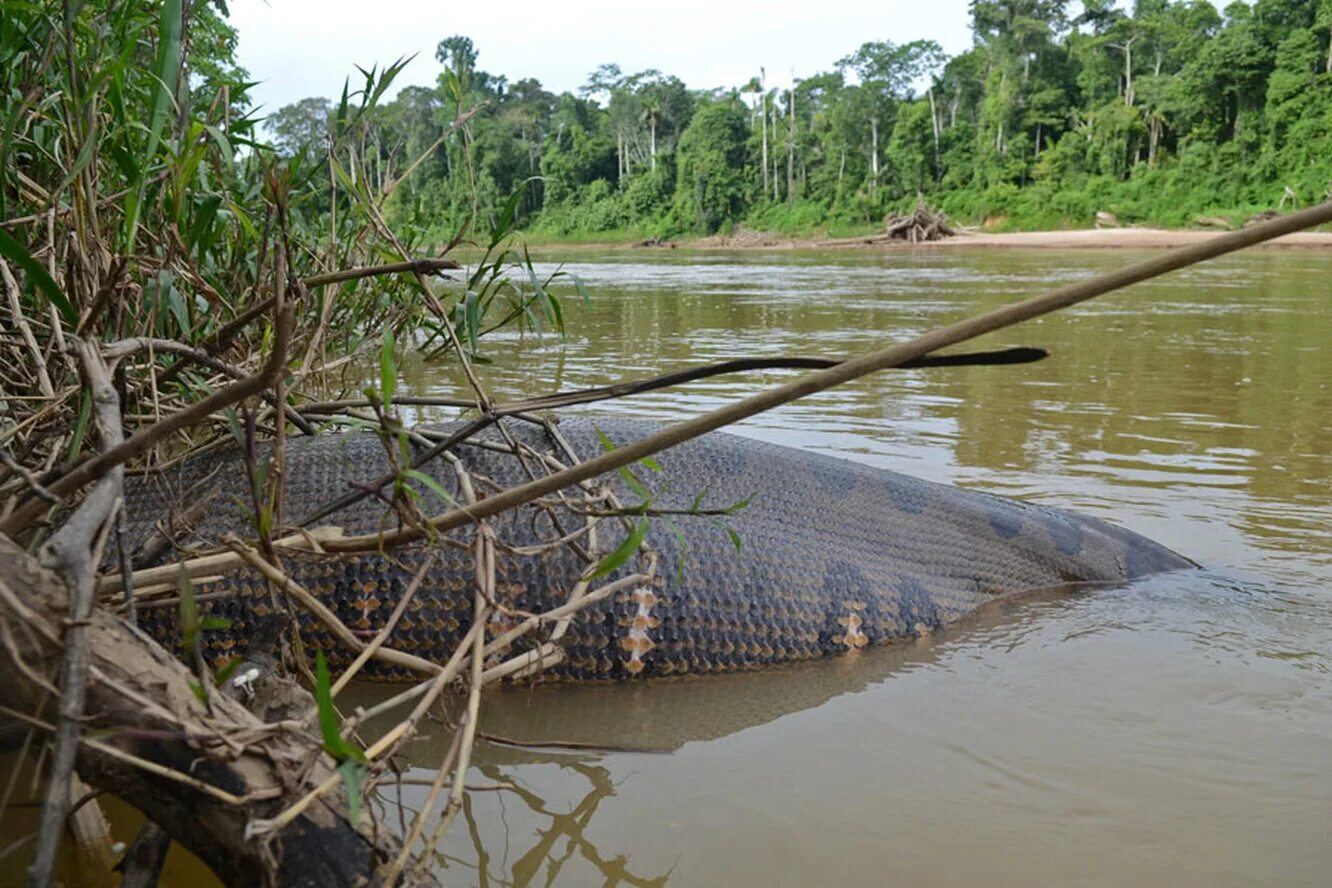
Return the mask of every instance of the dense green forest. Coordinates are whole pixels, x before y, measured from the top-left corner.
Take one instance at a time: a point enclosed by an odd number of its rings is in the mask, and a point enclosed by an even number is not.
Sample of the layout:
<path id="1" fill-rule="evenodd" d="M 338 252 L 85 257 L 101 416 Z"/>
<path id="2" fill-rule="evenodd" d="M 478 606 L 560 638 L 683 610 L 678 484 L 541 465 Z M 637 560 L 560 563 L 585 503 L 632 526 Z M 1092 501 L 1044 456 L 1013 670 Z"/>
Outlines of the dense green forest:
<path id="1" fill-rule="evenodd" d="M 701 91 L 655 69 L 628 74 L 615 64 L 600 65 L 577 93 L 552 94 L 531 77 L 513 80 L 478 68 L 479 48 L 462 35 L 441 40 L 435 55 L 443 67 L 435 88 L 409 87 L 375 111 L 367 174 L 390 179 L 415 166 L 391 202 L 393 222 L 441 237 L 467 218 L 497 214 L 507 195 L 524 187 L 519 218 L 528 229 L 558 237 L 725 232 L 739 225 L 784 232 L 864 229 L 921 195 L 963 221 L 1029 228 L 1088 226 L 1097 211 L 1115 212 L 1122 221 L 1187 226 L 1202 214 L 1241 220 L 1253 211 L 1319 200 L 1332 188 L 1332 0 L 1263 0 L 1231 3 L 1221 14 L 1209 0 L 1136 0 L 1127 12 L 1111 0 L 974 0 L 970 7 L 974 46 L 951 59 L 933 41 L 868 41 L 822 72 L 796 79 L 794 88 L 771 89 L 762 70 L 748 83 Z M 314 97 L 280 109 L 268 121 L 277 147 L 287 154 L 319 155 L 334 102 Z"/>

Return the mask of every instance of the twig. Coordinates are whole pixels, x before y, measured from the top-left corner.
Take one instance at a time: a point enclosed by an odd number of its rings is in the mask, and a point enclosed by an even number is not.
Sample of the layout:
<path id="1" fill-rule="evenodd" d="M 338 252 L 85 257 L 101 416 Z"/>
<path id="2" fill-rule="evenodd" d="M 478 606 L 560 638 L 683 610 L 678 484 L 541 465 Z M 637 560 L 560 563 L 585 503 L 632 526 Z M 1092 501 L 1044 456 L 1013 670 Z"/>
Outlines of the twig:
<path id="1" fill-rule="evenodd" d="M 425 800 L 413 821 L 412 826 L 405 839 L 400 853 L 391 863 L 382 880 L 383 885 L 396 885 L 403 870 L 410 859 L 412 849 L 420 838 L 427 818 L 446 782 L 462 742 L 463 734 L 462 730 L 457 730 L 443 759 L 440 763 Z"/>
<path id="2" fill-rule="evenodd" d="M 386 622 L 369 644 L 360 652 L 352 663 L 330 688 L 330 697 L 336 697 L 355 676 L 360 669 L 382 646 L 392 632 L 401 616 L 419 588 L 427 573 L 434 564 L 436 557 L 435 552 L 429 552 L 426 556 Z"/>
<path id="3" fill-rule="evenodd" d="M 27 871 L 30 886 L 48 886 L 54 878 L 55 857 L 68 811 L 70 790 L 86 690 L 89 656 L 86 628 L 95 600 L 93 574 L 100 547 L 95 541 L 104 538 L 120 499 L 124 471 L 114 463 L 71 517 L 45 548 L 44 559 L 64 576 L 70 591 L 69 615 L 65 633 L 56 728 L 49 781 L 33 862 Z M 94 405 L 95 421 L 105 450 L 114 450 L 122 441 L 118 399 L 99 353 L 91 343 L 81 339 L 75 341 L 82 371 Z"/>
<path id="4" fill-rule="evenodd" d="M 171 354 L 194 361 L 234 380 L 242 380 L 247 377 L 244 371 L 213 356 L 203 349 L 197 348 L 172 340 L 150 337 L 135 337 L 109 343 L 103 347 L 103 355 L 109 359 L 117 360 L 142 351 Z M 296 410 L 289 405 L 283 404 L 283 412 L 305 435 L 316 434 L 317 430 Z M 260 393 L 263 399 L 275 407 L 279 402 L 273 393 L 265 391 Z"/>
<path id="5" fill-rule="evenodd" d="M 19 300 L 19 288 L 7 263 L 0 258 L 0 277 L 3 277 L 12 321 L 19 332 L 32 357 L 33 369 L 37 376 L 39 389 L 43 396 L 50 398 L 54 397 L 55 392 L 46 368 L 46 363 L 30 327 L 25 318 Z"/>
<path id="6" fill-rule="evenodd" d="M 484 631 L 472 643 L 471 682 L 465 720 L 462 726 L 462 737 L 449 802 L 429 842 L 428 848 L 435 848 L 461 807 L 466 783 L 466 773 L 469 766 L 477 729 L 483 668 Z M 494 572 L 494 548 L 489 538 L 488 526 L 483 524 L 478 527 L 478 574 L 483 574 L 478 585 L 474 612 L 482 613 L 487 592 L 494 592 L 485 588 L 489 584 L 493 584 Z M 430 858 L 427 853 L 418 856 L 413 875 L 421 872 Z"/>
<path id="7" fill-rule="evenodd" d="M 657 390 L 720 375 L 760 371 L 800 369 L 822 369 L 837 366 L 842 361 L 831 359 L 795 357 L 735 359 L 610 385 L 556 393 L 493 405 L 490 413 L 503 416 L 589 403 Z M 1044 350 L 1032 348 L 1010 348 L 998 350 L 924 357 L 898 365 L 898 369 L 916 369 L 964 366 L 1030 363 L 1049 356 Z M 310 415 L 335 413 L 350 409 L 370 407 L 372 402 L 365 399 L 346 399 L 331 401 L 309 402 L 301 406 L 302 413 Z M 469 408 L 475 405 L 470 401 L 449 397 L 395 395 L 390 404 L 409 406 L 439 406 Z"/>
<path id="8" fill-rule="evenodd" d="M 232 384 L 166 417 L 160 422 L 136 434 L 129 439 L 80 464 L 47 487 L 51 493 L 62 498 L 124 463 L 143 454 L 173 433 L 195 424 L 212 413 L 252 396 L 269 387 L 283 369 L 293 321 L 292 311 L 289 307 L 278 315 L 273 347 L 268 362 L 259 373 Z M 14 537 L 48 508 L 39 500 L 32 500 L 20 507 L 0 524 L 0 533 Z"/>
<path id="9" fill-rule="evenodd" d="M 277 588 L 291 596 L 330 630 L 341 643 L 351 650 L 361 652 L 367 647 L 333 612 L 306 589 L 264 559 L 258 552 L 241 542 L 238 538 L 233 537 L 228 541 L 232 549 L 250 566 L 259 572 Z M 434 662 L 394 649 L 381 646 L 371 654 L 375 659 L 429 674 L 437 674 L 441 668 Z"/>
<path id="10" fill-rule="evenodd" d="M 285 790 L 280 786 L 266 787 L 250 791 L 245 796 L 238 796 L 234 794 L 182 772 L 132 754 L 95 738 L 83 738 L 82 743 L 92 749 L 158 776 L 192 787 L 198 791 L 231 805 L 244 806 L 256 801 L 281 797 Z"/>
<path id="11" fill-rule="evenodd" d="M 493 744 L 523 749 L 555 749 L 579 751 L 654 754 L 668 754 L 674 750 L 663 747 L 645 747 L 610 744 L 597 744 L 574 741 L 554 740 L 521 740 L 487 732 L 478 732 L 479 738 Z"/>
<path id="12" fill-rule="evenodd" d="M 0 446 L 0 462 L 7 468 L 18 476 L 36 496 L 53 505 L 58 504 L 60 500 L 42 485 L 37 477 L 24 466 L 13 459 L 4 448 Z"/>
<path id="13" fill-rule="evenodd" d="M 461 268 L 458 262 L 444 258 L 421 258 L 406 261 L 375 266 L 348 269 L 305 277 L 301 281 L 308 287 L 338 283 L 367 277 L 408 272 L 420 275 L 437 273 L 444 270 L 457 270 Z"/>
<path id="14" fill-rule="evenodd" d="M 425 698 L 409 718 L 396 725 L 365 750 L 367 760 L 374 761 L 411 735 L 419 718 L 443 689 L 459 675 L 464 656 L 471 648 L 474 641 L 484 624 L 485 613 L 479 613 L 472 628 L 446 664 L 430 682 L 418 686 L 417 695 L 425 694 Z M 258 819 L 250 821 L 246 828 L 246 838 L 257 838 L 279 832 L 303 813 L 313 803 L 342 782 L 342 774 L 334 773 L 300 799 L 271 819 Z"/>
<path id="15" fill-rule="evenodd" d="M 190 580 L 222 573 L 229 569 L 243 565 L 245 560 L 232 550 L 212 552 L 190 559 L 138 570 L 131 575 L 133 585 L 142 590 L 168 585 L 174 585 L 178 581 L 182 567 Z M 327 541 L 343 537 L 342 529 L 334 527 L 318 527 L 290 535 L 274 541 L 274 547 L 300 551 L 319 552 Z M 120 574 L 109 574 L 98 578 L 97 592 L 102 595 L 123 591 L 125 578 Z"/>

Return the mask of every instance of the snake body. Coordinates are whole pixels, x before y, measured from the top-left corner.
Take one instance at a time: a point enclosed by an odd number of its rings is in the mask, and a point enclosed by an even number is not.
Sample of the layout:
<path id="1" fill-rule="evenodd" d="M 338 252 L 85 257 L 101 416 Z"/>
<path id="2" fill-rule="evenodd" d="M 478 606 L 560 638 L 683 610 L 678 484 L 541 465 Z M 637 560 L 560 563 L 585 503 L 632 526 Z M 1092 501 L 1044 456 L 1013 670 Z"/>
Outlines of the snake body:
<path id="1" fill-rule="evenodd" d="M 650 520 L 645 549 L 600 583 L 642 568 L 645 551 L 656 555 L 654 575 L 578 613 L 560 641 L 563 659 L 549 674 L 573 681 L 723 672 L 844 653 L 889 640 L 920 635 L 957 619 L 998 596 L 1074 583 L 1113 583 L 1194 564 L 1186 558 L 1129 530 L 1070 512 L 934 483 L 828 456 L 714 432 L 660 454 L 656 464 L 633 468 L 662 515 Z M 336 557 L 307 553 L 283 555 L 283 570 L 327 604 L 347 626 L 369 638 L 384 625 L 432 546 L 433 562 L 386 644 L 442 664 L 472 624 L 476 576 L 469 529 L 393 552 Z M 569 534 L 586 524 L 583 490 L 506 513 L 490 522 L 501 547 L 496 566 L 494 636 L 524 615 L 561 605 L 590 561 L 621 543 L 636 519 L 599 518 L 595 536 L 576 539 L 591 554 L 560 544 L 539 552 L 521 551 Z M 244 462 L 234 452 L 192 458 L 170 473 L 126 482 L 131 541 L 144 542 L 162 516 L 207 498 L 205 513 L 186 542 L 213 544 L 226 532 L 253 534 L 241 504 L 250 501 Z M 292 519 L 348 492 L 348 481 L 370 481 L 387 470 L 384 444 L 374 433 L 359 432 L 289 439 L 285 467 L 286 515 Z M 266 583 L 256 573 L 240 568 L 198 589 L 204 612 L 230 621 L 227 629 L 205 633 L 207 652 L 219 663 L 237 655 L 271 605 Z M 478 496 L 528 480 L 538 461 L 466 444 L 456 454 Z M 635 420 L 570 418 L 557 427 L 568 444 L 584 457 L 624 443 L 658 430 L 658 424 Z M 360 535 L 395 525 L 383 502 L 369 497 L 320 521 Z M 323 649 L 335 664 L 351 658 L 328 631 L 308 618 L 301 626 L 306 646 Z M 542 428 L 518 423 L 508 433 L 526 448 L 568 461 Z M 422 468 L 454 498 L 463 498 L 457 466 L 437 458 Z M 174 608 L 145 609 L 147 628 L 165 638 L 174 634 Z M 637 485 L 615 475 L 600 481 L 630 507 L 639 502 Z M 415 484 L 422 511 L 430 515 L 452 507 L 429 485 Z M 368 676 L 389 679 L 408 676 L 395 667 L 371 664 Z M 512 656 L 541 640 L 538 632 L 501 655 Z M 747 500 L 746 506 L 724 515 L 717 510 Z"/>

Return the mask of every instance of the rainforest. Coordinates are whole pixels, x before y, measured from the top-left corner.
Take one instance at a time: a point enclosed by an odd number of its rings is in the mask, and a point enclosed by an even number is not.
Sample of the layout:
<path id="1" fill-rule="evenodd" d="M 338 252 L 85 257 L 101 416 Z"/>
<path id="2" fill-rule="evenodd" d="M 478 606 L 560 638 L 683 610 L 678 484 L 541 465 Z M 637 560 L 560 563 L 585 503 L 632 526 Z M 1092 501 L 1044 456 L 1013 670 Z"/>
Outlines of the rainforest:
<path id="1" fill-rule="evenodd" d="M 950 58 L 932 41 L 884 33 L 816 71 L 774 88 L 774 72 L 758 70 L 748 82 L 701 88 L 658 70 L 627 72 L 613 62 L 598 66 L 578 91 L 553 94 L 522 72 L 492 73 L 481 68 L 482 48 L 460 34 L 438 41 L 436 87 L 407 87 L 374 109 L 364 148 L 368 175 L 385 182 L 410 170 L 389 206 L 390 221 L 408 231 L 444 240 L 464 222 L 493 223 L 509 195 L 522 189 L 517 221 L 540 239 L 609 241 L 752 230 L 786 233 L 858 233 L 923 197 L 959 221 L 1002 230 L 1089 227 L 1099 211 L 1127 224 L 1235 226 L 1258 212 L 1322 201 L 1332 187 L 1332 0 L 1261 0 L 1218 8 L 1207 0 L 1136 0 L 1128 10 L 1111 0 L 978 0 L 969 6 L 974 46 Z M 275 145 L 283 154 L 318 164 L 339 103 L 315 96 L 279 109 L 266 122 Z"/>

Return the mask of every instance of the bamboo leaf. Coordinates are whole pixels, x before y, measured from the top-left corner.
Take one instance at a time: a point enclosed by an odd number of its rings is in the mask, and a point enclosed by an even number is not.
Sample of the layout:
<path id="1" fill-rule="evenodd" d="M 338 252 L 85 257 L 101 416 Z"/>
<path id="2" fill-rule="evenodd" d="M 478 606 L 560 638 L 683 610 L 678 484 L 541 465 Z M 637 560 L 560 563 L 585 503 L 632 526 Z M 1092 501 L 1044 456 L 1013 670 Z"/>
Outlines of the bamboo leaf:
<path id="1" fill-rule="evenodd" d="M 79 318 L 77 313 L 63 292 L 43 266 L 30 255 L 27 250 L 5 231 L 0 228 L 0 253 L 20 267 L 25 273 L 27 279 L 50 300 L 65 321 L 72 327 L 77 326 Z"/>
<path id="2" fill-rule="evenodd" d="M 167 112 L 173 104 L 180 63 L 182 38 L 183 0 L 163 0 L 158 31 L 158 53 L 154 69 L 153 108 L 150 118 L 148 147 L 144 153 L 145 165 L 151 163 L 161 141 L 161 134 L 168 116 Z M 135 240 L 147 179 L 144 170 L 141 166 L 137 186 L 127 198 L 125 248 L 130 251 Z"/>
<path id="3" fill-rule="evenodd" d="M 91 393 L 87 387 L 83 387 L 81 391 L 78 415 L 67 453 L 68 459 L 73 460 L 78 456 L 83 444 L 87 431 L 90 419 L 92 403 Z"/>
<path id="4" fill-rule="evenodd" d="M 470 349 L 473 353 L 477 351 L 479 330 L 481 323 L 480 299 L 475 291 L 468 291 L 465 298 L 464 307 L 464 328 Z"/>
<path id="5" fill-rule="evenodd" d="M 443 486 L 435 479 L 419 469 L 409 469 L 405 474 L 410 478 L 416 481 L 426 487 L 434 493 L 444 502 L 450 504 L 454 502 L 453 498 Z"/>
<path id="6" fill-rule="evenodd" d="M 380 379 L 380 393 L 385 410 L 391 410 L 396 387 L 397 375 L 395 360 L 395 344 L 393 332 L 390 326 L 385 326 L 383 333 L 379 359 Z"/>
<path id="7" fill-rule="evenodd" d="M 366 771 L 365 766 L 349 758 L 340 764 L 338 770 L 342 777 L 347 794 L 348 804 L 348 818 L 353 828 L 358 828 L 359 822 L 361 787 Z"/>
<path id="8" fill-rule="evenodd" d="M 316 650 L 315 694 L 319 724 L 325 750 L 339 762 L 365 762 L 365 756 L 357 747 L 347 741 L 341 734 L 338 717 L 332 702 L 330 678 L 326 661 L 322 650 Z"/>
<path id="9" fill-rule="evenodd" d="M 215 684 L 220 687 L 224 685 L 235 673 L 238 668 L 244 660 L 243 656 L 237 655 L 231 659 L 216 673 L 215 680 Z"/>
<path id="10" fill-rule="evenodd" d="M 679 544 L 680 551 L 676 566 L 674 581 L 677 585 L 682 581 L 685 568 L 688 549 L 688 543 L 687 538 L 682 529 L 673 521 L 665 518 L 666 525 Z"/>
<path id="11" fill-rule="evenodd" d="M 649 527 L 649 519 L 643 518 L 637 522 L 623 542 L 612 552 L 604 558 L 583 577 L 587 580 L 594 580 L 608 575 L 627 561 L 642 545 Z"/>
<path id="12" fill-rule="evenodd" d="M 182 637 L 181 646 L 187 652 L 193 651 L 195 647 L 201 627 L 197 603 L 190 578 L 183 564 L 179 570 L 178 583 L 179 605 L 178 603 L 179 623 Z"/>
<path id="13" fill-rule="evenodd" d="M 731 504 L 725 507 L 720 511 L 724 514 L 732 514 L 748 507 L 752 501 L 755 495 L 751 494 L 749 497 Z"/>

